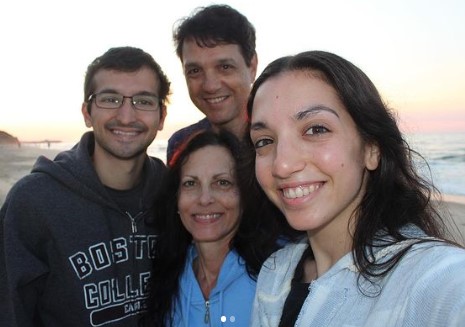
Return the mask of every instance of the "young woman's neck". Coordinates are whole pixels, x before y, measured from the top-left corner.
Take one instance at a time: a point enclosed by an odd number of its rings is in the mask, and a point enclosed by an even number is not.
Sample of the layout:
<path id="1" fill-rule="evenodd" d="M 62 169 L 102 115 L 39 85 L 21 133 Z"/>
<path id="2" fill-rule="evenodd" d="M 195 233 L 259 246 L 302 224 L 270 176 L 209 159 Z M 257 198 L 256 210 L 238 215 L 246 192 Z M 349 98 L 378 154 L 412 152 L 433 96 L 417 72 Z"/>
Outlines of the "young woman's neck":
<path id="1" fill-rule="evenodd" d="M 323 275 L 327 271 L 341 258 L 348 253 L 352 251 L 353 239 L 351 235 L 354 234 L 350 231 L 349 220 L 338 223 L 333 222 L 332 226 L 327 226 L 317 231 L 311 231 L 307 232 L 308 239 L 314 256 L 316 276 L 318 277 Z"/>

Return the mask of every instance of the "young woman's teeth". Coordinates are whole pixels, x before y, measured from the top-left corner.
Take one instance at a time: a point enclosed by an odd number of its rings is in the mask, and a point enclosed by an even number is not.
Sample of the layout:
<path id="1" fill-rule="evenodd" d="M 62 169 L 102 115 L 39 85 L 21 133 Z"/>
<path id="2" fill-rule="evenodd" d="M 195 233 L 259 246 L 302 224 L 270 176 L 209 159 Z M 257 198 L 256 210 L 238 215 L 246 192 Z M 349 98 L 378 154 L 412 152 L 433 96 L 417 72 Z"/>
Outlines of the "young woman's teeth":
<path id="1" fill-rule="evenodd" d="M 302 197 L 308 195 L 313 192 L 317 189 L 319 188 L 319 184 L 311 184 L 313 185 L 305 186 L 301 186 L 294 188 L 289 188 L 283 189 L 283 193 L 285 198 L 288 198 L 293 199 Z"/>

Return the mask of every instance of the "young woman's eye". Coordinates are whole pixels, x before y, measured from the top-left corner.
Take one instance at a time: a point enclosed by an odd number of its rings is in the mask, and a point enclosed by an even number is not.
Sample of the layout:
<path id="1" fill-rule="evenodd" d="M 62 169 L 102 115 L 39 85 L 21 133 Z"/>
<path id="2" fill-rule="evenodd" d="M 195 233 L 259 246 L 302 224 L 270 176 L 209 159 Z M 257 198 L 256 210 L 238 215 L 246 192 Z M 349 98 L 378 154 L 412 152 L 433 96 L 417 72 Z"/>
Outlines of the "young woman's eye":
<path id="1" fill-rule="evenodd" d="M 314 125 L 316 126 L 311 126 L 306 132 L 305 134 L 310 135 L 314 135 L 323 134 L 329 132 L 329 130 L 325 127 L 321 125 Z"/>
<path id="2" fill-rule="evenodd" d="M 258 139 L 258 140 L 254 142 L 254 148 L 257 149 L 261 148 L 269 144 L 273 143 L 271 139 Z"/>

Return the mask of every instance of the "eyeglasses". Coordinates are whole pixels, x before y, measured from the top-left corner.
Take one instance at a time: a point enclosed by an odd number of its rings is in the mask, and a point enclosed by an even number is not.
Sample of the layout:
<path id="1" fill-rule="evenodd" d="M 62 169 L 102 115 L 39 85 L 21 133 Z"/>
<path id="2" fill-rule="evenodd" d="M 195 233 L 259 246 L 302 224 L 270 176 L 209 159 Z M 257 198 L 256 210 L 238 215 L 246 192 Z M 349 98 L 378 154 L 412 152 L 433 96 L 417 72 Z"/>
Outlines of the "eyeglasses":
<path id="1" fill-rule="evenodd" d="M 142 111 L 157 111 L 160 106 L 160 101 L 158 97 L 154 95 L 143 95 L 125 96 L 115 93 L 97 93 L 89 96 L 88 103 L 95 99 L 95 103 L 98 108 L 107 109 L 118 109 L 123 105 L 125 97 L 131 100 L 131 103 L 135 109 Z"/>

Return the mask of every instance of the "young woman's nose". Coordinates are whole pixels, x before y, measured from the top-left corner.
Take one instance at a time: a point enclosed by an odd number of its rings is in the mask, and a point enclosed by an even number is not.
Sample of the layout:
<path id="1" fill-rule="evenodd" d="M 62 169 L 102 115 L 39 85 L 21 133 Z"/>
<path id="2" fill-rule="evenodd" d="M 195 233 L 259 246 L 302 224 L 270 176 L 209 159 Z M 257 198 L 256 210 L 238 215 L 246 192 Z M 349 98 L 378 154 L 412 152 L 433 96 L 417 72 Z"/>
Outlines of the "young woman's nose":
<path id="1" fill-rule="evenodd" d="M 284 140 L 282 141 L 278 141 L 275 150 L 273 161 L 272 170 L 272 174 L 276 177 L 282 178 L 282 179 L 290 177 L 292 174 L 301 170 L 305 167 L 305 162 L 302 155 L 302 150 L 295 146 L 295 142 L 288 142 Z"/>

